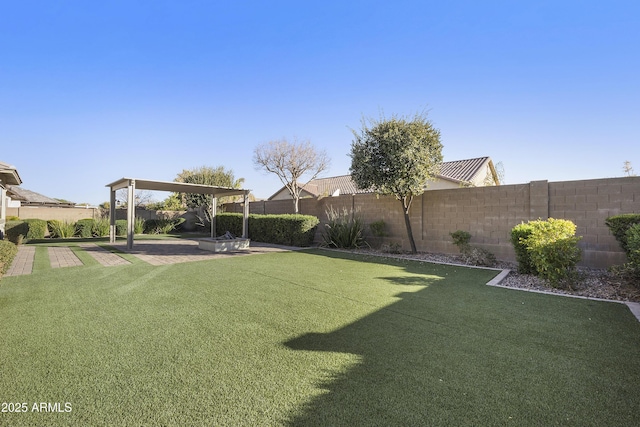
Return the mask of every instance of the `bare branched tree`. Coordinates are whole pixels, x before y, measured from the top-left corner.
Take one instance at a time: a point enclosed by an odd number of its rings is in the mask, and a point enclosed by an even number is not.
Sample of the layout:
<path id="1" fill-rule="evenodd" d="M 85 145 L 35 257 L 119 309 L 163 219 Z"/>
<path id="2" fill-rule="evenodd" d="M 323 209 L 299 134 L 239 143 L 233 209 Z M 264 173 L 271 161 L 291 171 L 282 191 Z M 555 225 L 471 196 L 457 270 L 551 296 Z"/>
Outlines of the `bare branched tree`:
<path id="1" fill-rule="evenodd" d="M 636 176 L 636 173 L 635 175 L 633 167 L 631 163 L 631 162 L 627 160 L 628 161 L 624 161 L 623 166 L 623 171 L 625 172 L 626 176 Z"/>
<path id="2" fill-rule="evenodd" d="M 146 206 L 154 201 L 154 197 L 153 193 L 147 190 L 136 190 L 134 197 L 134 203 L 136 208 Z M 128 198 L 128 189 L 124 188 L 116 191 L 116 206 L 126 206 Z"/>
<path id="3" fill-rule="evenodd" d="M 277 175 L 280 180 L 289 192 L 293 200 L 295 213 L 299 213 L 299 200 L 302 189 L 301 179 L 304 175 L 308 182 L 329 168 L 330 160 L 324 150 L 318 150 L 308 141 L 299 141 L 295 138 L 292 143 L 283 138 L 260 145 L 255 148 L 253 160 L 257 169 L 263 169 Z"/>

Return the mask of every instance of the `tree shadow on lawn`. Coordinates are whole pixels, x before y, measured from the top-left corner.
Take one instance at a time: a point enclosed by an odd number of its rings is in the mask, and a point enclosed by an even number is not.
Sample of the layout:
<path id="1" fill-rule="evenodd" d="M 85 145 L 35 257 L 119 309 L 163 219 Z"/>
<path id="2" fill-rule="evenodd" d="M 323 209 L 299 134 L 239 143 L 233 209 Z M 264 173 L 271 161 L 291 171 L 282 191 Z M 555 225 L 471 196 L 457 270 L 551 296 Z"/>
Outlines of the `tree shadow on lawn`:
<path id="1" fill-rule="evenodd" d="M 578 333 L 567 332 L 566 328 L 558 327 L 557 322 L 569 322 L 562 315 L 550 322 L 549 318 L 569 307 L 569 320 L 576 314 L 590 313 L 599 303 L 580 301 L 560 301 L 556 298 L 483 286 L 492 276 L 484 274 L 475 282 L 449 268 L 447 275 L 419 291 L 399 293 L 400 300 L 331 333 L 308 333 L 283 343 L 292 350 L 348 353 L 360 356 L 359 364 L 318 384 L 322 392 L 290 415 L 288 426 L 341 425 L 555 425 L 594 425 L 612 423 L 620 425 L 634 421 L 634 404 L 624 399 L 625 390 L 638 393 L 640 388 L 628 379 L 622 385 L 619 378 L 608 379 L 599 369 L 608 369 L 601 339 L 606 339 L 606 330 L 592 342 Z M 385 277 L 390 283 L 400 285 L 425 285 L 418 276 Z M 589 327 L 585 320 L 574 321 L 573 328 L 585 329 Z M 408 271 L 426 271 L 414 262 L 406 265 Z M 630 361 L 628 369 L 638 372 L 638 364 Z M 619 348 L 621 343 L 612 338 L 613 343 L 603 346 Z"/>

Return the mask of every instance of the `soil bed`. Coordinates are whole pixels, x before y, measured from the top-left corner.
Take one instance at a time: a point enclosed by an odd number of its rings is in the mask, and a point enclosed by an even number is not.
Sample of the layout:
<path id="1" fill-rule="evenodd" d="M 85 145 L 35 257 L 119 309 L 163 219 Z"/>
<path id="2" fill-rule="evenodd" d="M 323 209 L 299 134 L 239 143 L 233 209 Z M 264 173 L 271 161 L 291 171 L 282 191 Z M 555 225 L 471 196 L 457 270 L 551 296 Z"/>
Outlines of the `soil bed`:
<path id="1" fill-rule="evenodd" d="M 640 302 L 640 290 L 625 283 L 606 270 L 600 269 L 594 269 L 582 267 L 578 268 L 579 277 L 577 283 L 573 284 L 572 289 L 557 289 L 549 285 L 542 279 L 536 276 L 517 273 L 517 263 L 503 261 L 499 261 L 492 267 L 500 269 L 507 269 L 511 270 L 510 274 L 499 283 L 503 286 L 524 289 L 544 291 L 562 294 L 576 295 L 594 298 L 599 298 L 613 300 Z M 428 253 L 419 253 L 415 254 L 405 253 L 392 253 L 367 249 L 358 249 L 355 253 L 363 253 L 440 263 L 467 265 L 460 256 L 446 254 Z"/>

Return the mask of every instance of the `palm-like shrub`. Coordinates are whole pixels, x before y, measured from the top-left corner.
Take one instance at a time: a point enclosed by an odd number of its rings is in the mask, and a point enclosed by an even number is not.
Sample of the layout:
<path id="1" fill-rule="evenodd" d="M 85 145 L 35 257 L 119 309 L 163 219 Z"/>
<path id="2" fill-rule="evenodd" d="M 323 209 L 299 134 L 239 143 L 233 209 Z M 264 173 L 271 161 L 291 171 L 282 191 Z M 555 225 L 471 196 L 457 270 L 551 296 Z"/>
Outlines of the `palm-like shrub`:
<path id="1" fill-rule="evenodd" d="M 73 237 L 76 233 L 76 224 L 75 222 L 56 220 L 49 220 L 48 223 L 49 230 L 51 237 L 56 238 L 69 238 Z"/>
<path id="2" fill-rule="evenodd" d="M 361 247 L 366 244 L 364 237 L 364 223 L 362 219 L 356 212 L 345 209 L 340 212 L 331 207 L 326 213 L 328 220 L 322 233 L 322 245 L 327 247 L 344 248 L 352 249 Z"/>

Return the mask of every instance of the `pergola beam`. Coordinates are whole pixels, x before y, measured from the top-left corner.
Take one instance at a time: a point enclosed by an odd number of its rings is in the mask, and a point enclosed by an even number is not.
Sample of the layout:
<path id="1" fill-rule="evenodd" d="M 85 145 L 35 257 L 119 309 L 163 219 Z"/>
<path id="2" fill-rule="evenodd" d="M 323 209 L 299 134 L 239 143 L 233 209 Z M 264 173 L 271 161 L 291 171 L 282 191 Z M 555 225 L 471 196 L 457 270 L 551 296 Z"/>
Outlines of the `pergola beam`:
<path id="1" fill-rule="evenodd" d="M 135 190 L 166 191 L 180 193 L 190 193 L 211 195 L 213 199 L 211 212 L 212 216 L 211 221 L 211 238 L 215 237 L 215 228 L 217 197 L 226 196 L 242 195 L 245 203 L 243 223 L 243 237 L 248 239 L 248 220 L 249 210 L 248 197 L 250 190 L 195 184 L 160 181 L 147 180 L 128 178 L 123 178 L 105 186 L 110 187 L 110 242 L 114 243 L 116 239 L 115 213 L 116 191 L 124 188 L 128 188 L 127 211 L 127 247 L 129 250 L 133 248 L 134 224 L 135 220 Z"/>

